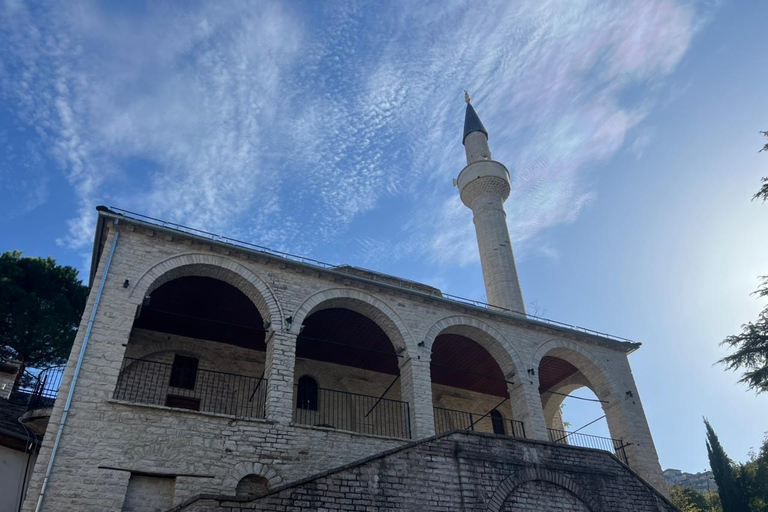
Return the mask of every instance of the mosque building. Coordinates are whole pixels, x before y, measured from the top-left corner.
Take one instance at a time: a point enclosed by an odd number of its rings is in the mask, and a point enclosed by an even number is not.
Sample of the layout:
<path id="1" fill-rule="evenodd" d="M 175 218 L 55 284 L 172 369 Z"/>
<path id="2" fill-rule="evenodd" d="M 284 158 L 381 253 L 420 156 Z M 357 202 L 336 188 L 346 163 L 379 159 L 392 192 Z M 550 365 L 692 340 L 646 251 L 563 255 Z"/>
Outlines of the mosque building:
<path id="1" fill-rule="evenodd" d="M 467 163 L 454 182 L 463 203 L 472 210 L 488 304 L 459 299 L 431 286 L 351 266 L 334 266 L 114 208 L 99 207 L 90 277 L 91 291 L 31 477 L 23 510 L 28 511 L 293 511 L 297 510 L 526 511 L 673 511 L 628 357 L 641 344 L 526 314 L 503 205 L 510 193 L 510 171 L 491 157 L 487 131 L 467 96 L 463 141 Z M 593 391 L 605 411 L 610 439 L 565 430 L 560 410 L 568 394 L 582 386 Z"/>

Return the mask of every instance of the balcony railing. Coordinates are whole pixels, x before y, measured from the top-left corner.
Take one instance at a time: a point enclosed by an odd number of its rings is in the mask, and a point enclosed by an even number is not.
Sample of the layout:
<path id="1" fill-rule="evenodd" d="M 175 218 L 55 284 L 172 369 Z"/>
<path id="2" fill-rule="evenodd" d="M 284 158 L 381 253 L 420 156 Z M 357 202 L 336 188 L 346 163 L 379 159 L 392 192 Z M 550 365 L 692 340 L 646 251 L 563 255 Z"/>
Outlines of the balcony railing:
<path id="1" fill-rule="evenodd" d="M 569 432 L 562 430 L 552 429 L 548 429 L 549 437 L 550 441 L 561 444 L 604 450 L 614 453 L 622 462 L 628 465 L 628 461 L 625 450 L 626 444 L 620 439 L 616 439 L 580 433 Z"/>
<path id="2" fill-rule="evenodd" d="M 411 438 L 409 404 L 402 401 L 320 388 L 315 388 L 307 390 L 297 387 L 297 398 L 294 413 L 294 422 L 298 424 L 332 428 L 374 435 L 402 438 Z"/>
<path id="3" fill-rule="evenodd" d="M 61 382 L 64 369 L 64 366 L 55 366 L 44 369 L 36 374 L 30 371 L 26 370 L 25 377 L 17 390 L 8 398 L 14 404 L 26 406 L 27 410 L 51 408 L 56 400 Z"/>
<path id="4" fill-rule="evenodd" d="M 480 414 L 457 410 L 434 407 L 435 429 L 437 434 L 456 429 L 492 433 L 520 438 L 526 438 L 525 431 L 523 422 L 516 420 L 511 420 L 499 417 L 494 418 L 487 414 Z"/>
<path id="5" fill-rule="evenodd" d="M 57 397 L 63 374 L 64 366 L 57 366 L 45 369 L 38 374 L 27 408 L 28 410 L 50 408 L 52 407 Z"/>
<path id="6" fill-rule="evenodd" d="M 114 399 L 136 403 L 167 406 L 183 409 L 237 416 L 247 418 L 264 418 L 267 384 L 264 378 L 200 369 L 181 374 L 170 364 L 125 357 L 113 396 Z"/>

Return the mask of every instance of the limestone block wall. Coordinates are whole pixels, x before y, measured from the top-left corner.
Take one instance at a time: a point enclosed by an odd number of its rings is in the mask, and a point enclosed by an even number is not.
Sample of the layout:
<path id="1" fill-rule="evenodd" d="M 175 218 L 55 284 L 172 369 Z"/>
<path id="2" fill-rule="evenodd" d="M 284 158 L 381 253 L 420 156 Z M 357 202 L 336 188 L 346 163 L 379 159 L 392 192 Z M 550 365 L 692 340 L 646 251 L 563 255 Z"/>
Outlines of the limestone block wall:
<path id="1" fill-rule="evenodd" d="M 566 510 L 596 512 L 676 512 L 676 508 L 660 493 L 608 453 L 527 440 L 517 440 L 475 433 L 452 433 L 371 457 L 362 461 L 276 489 L 260 497 L 238 498 L 231 496 L 199 496 L 176 507 L 172 512 L 298 511 L 303 510 L 369 510 L 442 511 L 447 510 L 553 512 Z"/>
<path id="2" fill-rule="evenodd" d="M 466 335 L 485 347 L 515 384 L 510 386 L 510 403 L 515 418 L 524 421 L 527 435 L 540 440 L 548 438 L 536 376 L 527 370 L 538 368 L 541 358 L 551 353 L 570 361 L 586 374 L 596 394 L 607 401 L 606 411 L 612 434 L 635 444 L 627 449 L 631 466 L 660 489 L 665 490 L 658 459 L 623 345 L 589 336 L 562 331 L 450 301 L 268 257 L 158 229 L 150 229 L 124 220 L 116 227 L 110 227 L 85 311 L 29 488 L 24 510 L 34 510 L 68 393 L 100 281 L 104 279 L 104 290 L 96 314 L 67 420 L 43 501 L 43 510 L 120 510 L 132 471 L 175 476 L 174 500 L 182 500 L 199 491 L 222 492 L 234 487 L 232 470 L 240 464 L 260 464 L 279 473 L 283 480 L 292 481 L 401 444 L 399 440 L 294 426 L 294 386 L 306 363 L 295 360 L 295 340 L 304 319 L 319 308 L 346 307 L 372 318 L 403 353 L 398 393 L 409 403 L 413 438 L 426 438 L 434 433 L 433 399 L 429 371 L 432 342 L 444 331 Z M 113 395 L 125 357 L 133 355 L 131 332 L 136 312 L 144 296 L 162 283 L 186 275 L 200 275 L 223 280 L 243 290 L 271 325 L 262 365 L 268 380 L 265 421 L 247 421 L 226 416 L 114 403 Z M 242 371 L 259 374 L 261 359 L 236 361 Z M 119 237 L 109 274 L 104 276 L 106 256 L 118 231 Z M 385 384 L 367 376 L 372 392 Z M 132 340 L 138 343 L 143 335 L 138 332 Z M 361 379 L 355 385 L 370 386 Z"/>

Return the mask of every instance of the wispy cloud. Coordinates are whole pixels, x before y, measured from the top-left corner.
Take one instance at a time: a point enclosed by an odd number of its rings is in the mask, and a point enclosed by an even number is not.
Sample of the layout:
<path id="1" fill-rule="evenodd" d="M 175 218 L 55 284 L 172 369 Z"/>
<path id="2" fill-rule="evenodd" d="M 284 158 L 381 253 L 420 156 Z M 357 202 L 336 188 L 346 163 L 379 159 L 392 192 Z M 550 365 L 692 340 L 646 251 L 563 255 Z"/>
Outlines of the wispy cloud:
<path id="1" fill-rule="evenodd" d="M 594 197 L 582 176 L 590 166 L 613 155 L 653 106 L 653 93 L 624 96 L 625 87 L 656 83 L 673 71 L 685 52 L 701 18 L 690 4 L 669 0 L 644 0 L 632 2 L 439 2 L 290 4 L 271 2 L 151 4 L 145 7 L 117 3 L 109 8 L 94 3 L 29 5 L 10 1 L 2 7 L 1 91 L 18 122 L 35 131 L 37 149 L 46 148 L 63 170 L 78 205 L 60 242 L 78 251 L 90 244 L 94 204 L 105 202 L 295 251 L 311 251 L 320 245 L 339 244 L 366 260 L 406 258 L 418 250 L 442 265 L 465 265 L 477 259 L 470 212 L 461 205 L 449 182 L 461 169 L 462 88 L 468 87 L 490 132 L 493 154 L 514 172 L 513 194 L 507 204 L 513 238 L 522 251 L 550 226 L 573 221 Z M 399 219 L 396 227 L 382 220 L 378 234 L 355 228 L 356 221 L 374 215 Z M 45 199 L 45 175 L 26 185 L 30 206 Z"/>

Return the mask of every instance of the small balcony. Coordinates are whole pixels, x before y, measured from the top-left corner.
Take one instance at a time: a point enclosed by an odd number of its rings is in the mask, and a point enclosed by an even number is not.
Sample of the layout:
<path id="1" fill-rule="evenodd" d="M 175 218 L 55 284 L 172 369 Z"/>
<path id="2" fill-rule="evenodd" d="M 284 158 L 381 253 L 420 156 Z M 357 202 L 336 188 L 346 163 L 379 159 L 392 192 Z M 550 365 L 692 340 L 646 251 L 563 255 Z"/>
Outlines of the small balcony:
<path id="1" fill-rule="evenodd" d="M 620 439 L 615 439 L 576 432 L 569 432 L 564 430 L 552 429 L 548 429 L 549 439 L 551 442 L 607 451 L 615 454 L 617 458 L 625 464 L 629 465 L 625 449 L 627 445 Z"/>
<path id="2" fill-rule="evenodd" d="M 19 420 L 41 437 L 44 434 L 55 402 L 57 397 L 63 374 L 64 366 L 55 366 L 44 369 L 35 375 L 30 372 L 26 376 L 18 390 L 11 394 L 9 401 L 14 404 L 22 406 L 24 411 Z"/>
<path id="3" fill-rule="evenodd" d="M 157 405 L 188 410 L 228 415 L 245 418 L 264 418 L 267 383 L 265 378 L 200 369 L 195 366 L 176 365 L 126 357 L 115 388 L 113 399 L 135 403 Z"/>

